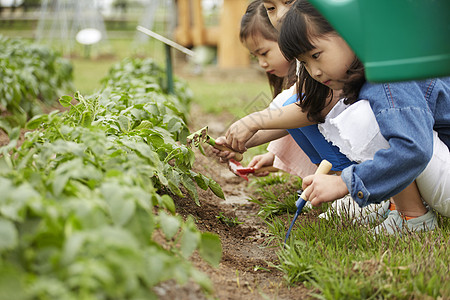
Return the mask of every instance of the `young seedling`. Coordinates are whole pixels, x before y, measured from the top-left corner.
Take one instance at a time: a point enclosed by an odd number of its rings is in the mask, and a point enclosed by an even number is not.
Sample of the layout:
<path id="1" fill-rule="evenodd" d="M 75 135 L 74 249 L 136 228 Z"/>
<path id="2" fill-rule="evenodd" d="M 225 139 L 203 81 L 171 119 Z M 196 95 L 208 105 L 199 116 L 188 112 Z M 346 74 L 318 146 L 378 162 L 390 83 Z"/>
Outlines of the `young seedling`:
<path id="1" fill-rule="evenodd" d="M 226 216 L 221 212 L 220 211 L 219 216 L 216 216 L 216 218 L 225 224 L 230 227 L 234 227 L 238 225 L 244 223 L 239 221 L 237 217 L 233 218 L 231 218 Z"/>
<path id="2" fill-rule="evenodd" d="M 236 152 L 229 148 L 225 146 L 216 144 L 216 143 L 215 139 L 209 136 L 208 133 L 208 128 L 209 127 L 205 126 L 187 137 L 187 146 L 190 147 L 194 146 L 195 147 L 199 148 L 202 153 L 205 154 L 202 148 L 202 143 L 206 143 L 222 151 L 227 151 L 234 152 L 235 154 L 235 160 L 240 161 L 244 158 L 243 157 L 242 153 Z"/>

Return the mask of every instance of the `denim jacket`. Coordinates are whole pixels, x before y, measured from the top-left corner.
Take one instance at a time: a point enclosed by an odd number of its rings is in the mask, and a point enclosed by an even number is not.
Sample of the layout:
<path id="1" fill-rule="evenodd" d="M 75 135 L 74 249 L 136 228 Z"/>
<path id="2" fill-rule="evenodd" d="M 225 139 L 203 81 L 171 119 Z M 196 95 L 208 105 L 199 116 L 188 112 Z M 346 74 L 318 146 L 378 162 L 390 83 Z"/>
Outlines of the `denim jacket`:
<path id="1" fill-rule="evenodd" d="M 357 165 L 350 166 L 343 170 L 341 177 L 346 184 L 354 200 L 362 207 L 372 203 L 378 203 L 397 194 L 405 188 L 425 169 L 433 154 L 433 129 L 437 132 L 441 140 L 450 148 L 450 77 L 420 81 L 401 82 L 378 84 L 366 82 L 360 92 L 358 99 L 365 99 L 369 101 L 380 128 L 380 132 L 389 143 L 391 148 L 380 150 L 376 153 L 373 159 Z"/>

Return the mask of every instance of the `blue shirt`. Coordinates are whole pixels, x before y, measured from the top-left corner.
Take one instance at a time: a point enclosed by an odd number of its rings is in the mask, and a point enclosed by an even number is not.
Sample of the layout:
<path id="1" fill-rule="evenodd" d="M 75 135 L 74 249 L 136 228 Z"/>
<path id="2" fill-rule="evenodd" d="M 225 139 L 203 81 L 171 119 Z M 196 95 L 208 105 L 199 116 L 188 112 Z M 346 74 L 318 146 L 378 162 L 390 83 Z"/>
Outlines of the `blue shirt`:
<path id="1" fill-rule="evenodd" d="M 450 77 L 420 81 L 387 83 L 381 84 L 365 83 L 361 90 L 358 98 L 368 100 L 370 104 L 380 128 L 380 132 L 389 143 L 390 149 L 378 150 L 373 159 L 357 165 L 353 165 L 343 170 L 341 177 L 346 184 L 354 200 L 362 207 L 372 203 L 378 203 L 397 194 L 409 185 L 425 169 L 433 154 L 433 129 L 437 132 L 441 140 L 450 148 Z"/>
<path id="2" fill-rule="evenodd" d="M 329 143 L 318 129 L 318 125 L 311 125 L 300 128 L 286 129 L 300 147 L 313 163 L 318 164 L 325 159 L 331 163 L 333 171 L 341 171 L 345 168 L 355 163 L 349 160 L 344 154 L 340 152 L 339 148 L 335 146 L 330 142 Z M 282 105 L 285 106 L 297 102 L 297 95 L 293 95 Z"/>

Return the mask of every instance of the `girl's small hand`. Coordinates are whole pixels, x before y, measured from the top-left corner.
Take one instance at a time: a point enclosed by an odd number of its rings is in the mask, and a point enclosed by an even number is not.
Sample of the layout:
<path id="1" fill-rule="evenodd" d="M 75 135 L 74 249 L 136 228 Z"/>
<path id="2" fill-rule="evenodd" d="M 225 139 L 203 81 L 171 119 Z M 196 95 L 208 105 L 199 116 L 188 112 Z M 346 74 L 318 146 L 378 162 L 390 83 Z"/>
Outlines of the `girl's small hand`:
<path id="1" fill-rule="evenodd" d="M 340 176 L 320 174 L 307 176 L 303 179 L 302 188 L 306 190 L 305 195 L 310 202 L 314 206 L 319 206 L 325 202 L 330 202 L 343 197 L 349 192 L 346 185 Z"/>
<path id="2" fill-rule="evenodd" d="M 223 163 L 227 163 L 229 159 L 236 157 L 234 152 L 227 151 L 223 151 L 218 149 L 213 146 L 212 147 L 212 151 L 218 158 L 219 156 L 219 161 Z M 215 141 L 217 145 L 221 145 L 228 146 L 226 142 L 226 138 L 223 136 L 216 138 Z"/>
<path id="3" fill-rule="evenodd" d="M 261 155 L 258 155 L 254 156 L 250 162 L 247 167 L 252 167 L 256 169 L 258 169 L 265 166 L 272 166 L 275 156 L 273 153 L 269 152 L 266 153 Z M 269 175 L 269 174 L 270 173 L 267 171 L 259 173 L 254 173 L 254 176 L 256 176 L 260 177 Z"/>
<path id="4" fill-rule="evenodd" d="M 233 149 L 241 153 L 246 151 L 247 149 L 245 145 L 248 140 L 258 131 L 258 129 L 250 114 L 232 124 L 229 128 L 226 133 L 226 141 L 229 146 Z"/>

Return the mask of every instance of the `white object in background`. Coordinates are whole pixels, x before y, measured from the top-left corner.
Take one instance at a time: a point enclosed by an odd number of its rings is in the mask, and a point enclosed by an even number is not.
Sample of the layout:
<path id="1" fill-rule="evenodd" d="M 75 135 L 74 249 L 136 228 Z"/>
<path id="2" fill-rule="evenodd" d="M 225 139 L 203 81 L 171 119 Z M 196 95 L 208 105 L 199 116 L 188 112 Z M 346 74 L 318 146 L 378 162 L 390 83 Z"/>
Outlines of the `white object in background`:
<path id="1" fill-rule="evenodd" d="M 102 36 L 101 32 L 97 29 L 93 28 L 88 28 L 80 30 L 77 34 L 76 37 L 77 42 L 84 45 L 92 45 L 97 43 L 101 40 Z"/>

